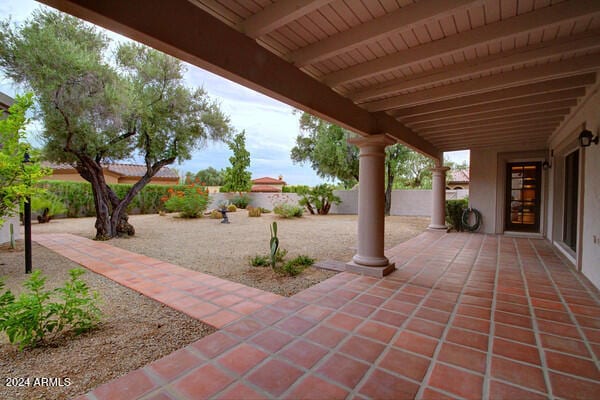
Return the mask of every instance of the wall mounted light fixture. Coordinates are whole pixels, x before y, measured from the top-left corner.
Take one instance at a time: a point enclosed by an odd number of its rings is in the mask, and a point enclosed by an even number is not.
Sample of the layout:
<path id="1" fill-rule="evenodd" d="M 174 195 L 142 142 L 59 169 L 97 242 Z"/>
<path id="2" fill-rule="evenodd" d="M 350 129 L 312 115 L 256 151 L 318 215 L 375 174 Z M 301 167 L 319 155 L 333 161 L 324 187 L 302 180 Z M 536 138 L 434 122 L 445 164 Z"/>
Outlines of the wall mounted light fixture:
<path id="1" fill-rule="evenodd" d="M 547 159 L 543 161 L 542 166 L 543 170 L 547 170 L 551 168 L 552 168 L 552 163 L 554 155 L 553 149 L 550 150 L 549 160 L 550 158 L 549 162 Z"/>
<path id="2" fill-rule="evenodd" d="M 599 143 L 600 139 L 598 135 L 594 136 L 592 132 L 586 129 L 585 129 L 580 133 L 579 138 L 579 143 L 581 147 L 588 147 L 593 143 L 597 145 Z"/>

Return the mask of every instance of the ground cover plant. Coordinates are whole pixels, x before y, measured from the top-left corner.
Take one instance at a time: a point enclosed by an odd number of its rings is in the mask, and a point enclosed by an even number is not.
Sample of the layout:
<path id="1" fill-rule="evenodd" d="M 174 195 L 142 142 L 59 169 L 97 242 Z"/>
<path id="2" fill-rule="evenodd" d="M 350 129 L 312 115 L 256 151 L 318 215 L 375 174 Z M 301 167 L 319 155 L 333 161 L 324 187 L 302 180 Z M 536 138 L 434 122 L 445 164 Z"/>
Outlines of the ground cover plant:
<path id="1" fill-rule="evenodd" d="M 85 272 L 82 268 L 69 270 L 70 279 L 62 286 L 51 290 L 45 288 L 46 279 L 39 270 L 34 271 L 23 286 L 28 290 L 15 297 L 9 289 L 0 295 L 0 332 L 6 332 L 10 343 L 18 345 L 21 350 L 27 347 L 35 347 L 64 333 L 70 331 L 77 335 L 84 333 L 96 327 L 100 320 L 101 314 L 97 304 L 99 300 L 97 292 L 90 291 L 89 286 L 80 278 Z M 5 285 L 0 280 L 0 292 Z"/>

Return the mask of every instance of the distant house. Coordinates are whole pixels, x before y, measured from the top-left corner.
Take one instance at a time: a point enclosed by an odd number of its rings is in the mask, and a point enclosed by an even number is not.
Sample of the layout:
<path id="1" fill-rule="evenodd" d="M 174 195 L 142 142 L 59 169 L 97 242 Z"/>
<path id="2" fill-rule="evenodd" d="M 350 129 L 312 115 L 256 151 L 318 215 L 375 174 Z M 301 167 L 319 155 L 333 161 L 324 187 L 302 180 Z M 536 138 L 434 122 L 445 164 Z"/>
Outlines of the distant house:
<path id="1" fill-rule="evenodd" d="M 277 179 L 269 177 L 265 177 L 259 178 L 252 180 L 252 185 L 251 192 L 264 192 L 271 193 L 282 192 L 282 188 L 287 184 L 283 181 L 283 177 L 280 175 Z"/>
<path id="2" fill-rule="evenodd" d="M 105 164 L 103 168 L 105 179 L 108 184 L 132 184 L 138 181 L 146 172 L 146 167 L 143 165 L 114 163 L 116 164 Z M 52 169 L 52 174 L 44 179 L 48 180 L 69 181 L 80 182 L 84 181 L 75 168 L 68 164 L 57 164 L 45 162 L 41 165 Z M 151 184 L 170 185 L 175 185 L 179 183 L 179 177 L 176 171 L 167 167 L 163 167 L 150 181 Z"/>
<path id="3" fill-rule="evenodd" d="M 462 189 L 467 190 L 469 189 L 469 180 L 470 182 L 469 169 L 465 170 L 457 170 L 449 171 L 447 179 L 447 183 L 446 189 L 451 190 L 458 190 Z"/>

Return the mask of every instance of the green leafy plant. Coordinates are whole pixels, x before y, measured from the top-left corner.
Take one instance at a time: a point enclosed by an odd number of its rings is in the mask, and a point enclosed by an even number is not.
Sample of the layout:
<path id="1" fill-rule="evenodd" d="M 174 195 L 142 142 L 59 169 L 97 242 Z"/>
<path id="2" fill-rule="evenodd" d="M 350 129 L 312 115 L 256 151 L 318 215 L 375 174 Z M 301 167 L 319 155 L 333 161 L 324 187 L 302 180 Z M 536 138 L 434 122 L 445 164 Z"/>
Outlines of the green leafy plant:
<path id="1" fill-rule="evenodd" d="M 274 213 L 284 218 L 288 218 L 301 217 L 303 216 L 303 207 L 290 204 L 286 203 L 282 203 L 275 206 L 273 210 Z"/>
<path id="2" fill-rule="evenodd" d="M 341 203 L 341 199 L 333 193 L 334 187 L 331 185 L 326 184 L 316 185 L 313 189 L 302 189 L 297 192 L 301 197 L 299 204 L 306 207 L 311 214 L 325 215 L 329 213 L 332 204 L 337 204 Z"/>
<path id="3" fill-rule="evenodd" d="M 277 257 L 277 253 L 279 246 L 279 240 L 277 236 L 277 224 L 278 223 L 274 222 L 270 226 L 270 232 L 271 236 L 269 245 L 270 249 L 270 254 L 271 264 L 272 268 L 276 268 Z"/>
<path id="4" fill-rule="evenodd" d="M 194 218 L 201 217 L 203 212 L 206 210 L 208 203 L 208 190 L 201 186 L 195 186 L 195 184 L 186 185 L 182 190 L 175 190 L 171 188 L 168 191 L 168 196 L 164 204 L 165 208 L 169 211 L 175 212 L 179 212 L 181 217 L 186 218 Z"/>
<path id="5" fill-rule="evenodd" d="M 288 253 L 288 251 L 287 250 L 282 248 L 278 248 L 275 255 L 276 262 L 280 263 L 283 262 Z"/>
<path id="6" fill-rule="evenodd" d="M 31 206 L 32 210 L 42 215 L 38 215 L 38 222 L 43 223 L 48 222 L 57 215 L 63 214 L 67 214 L 67 208 L 61 199 L 51 193 L 43 193 L 43 194 L 36 196 L 31 199 Z"/>
<path id="7" fill-rule="evenodd" d="M 310 266 L 314 263 L 314 259 L 304 255 L 301 255 L 285 263 L 284 263 L 279 272 L 285 275 L 292 276 L 296 276 L 300 274 L 306 268 Z"/>
<path id="8" fill-rule="evenodd" d="M 238 208 L 242 209 L 246 209 L 247 208 L 249 204 L 251 199 L 248 195 L 241 195 L 235 197 L 231 199 L 231 203 Z"/>
<path id="9" fill-rule="evenodd" d="M 256 267 L 262 267 L 269 266 L 270 264 L 270 260 L 268 256 L 260 255 L 256 255 L 249 260 L 251 266 Z"/>
<path id="10" fill-rule="evenodd" d="M 0 296 L 0 331 L 5 331 L 11 344 L 18 344 L 20 351 L 26 347 L 35 347 L 49 337 L 54 337 L 68 330 L 73 332 L 77 335 L 92 329 L 100 322 L 101 312 L 97 306 L 98 300 L 98 294 L 90 291 L 89 287 L 80 277 L 85 271 L 78 268 L 69 271 L 70 279 L 61 287 L 51 290 L 45 290 L 46 279 L 39 270 L 33 272 L 30 278 L 22 284 L 28 290 L 16 297 L 8 290 Z M 2 290 L 4 284 L 0 284 Z"/>
<path id="11" fill-rule="evenodd" d="M 457 231 L 463 231 L 462 218 L 463 211 L 468 207 L 468 199 L 462 199 L 458 200 L 446 200 L 446 221 L 451 227 Z"/>
<path id="12" fill-rule="evenodd" d="M 264 214 L 271 213 L 271 210 L 266 208 L 260 207 L 261 213 L 266 213 Z"/>
<path id="13" fill-rule="evenodd" d="M 291 260 L 294 264 L 299 265 L 306 267 L 312 266 L 314 264 L 315 260 L 312 258 L 308 256 L 304 255 L 300 255 L 295 258 L 296 259 Z"/>

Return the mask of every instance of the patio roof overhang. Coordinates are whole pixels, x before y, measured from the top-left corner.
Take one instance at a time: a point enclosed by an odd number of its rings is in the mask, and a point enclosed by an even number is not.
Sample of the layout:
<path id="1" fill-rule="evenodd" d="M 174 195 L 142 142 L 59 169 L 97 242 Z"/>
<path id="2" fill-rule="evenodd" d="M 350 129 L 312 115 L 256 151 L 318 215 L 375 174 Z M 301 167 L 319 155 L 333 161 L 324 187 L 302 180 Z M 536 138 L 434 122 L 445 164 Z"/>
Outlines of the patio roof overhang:
<path id="1" fill-rule="evenodd" d="M 41 0 L 46 4 L 112 30 L 366 136 L 384 133 L 431 157 L 439 159 L 442 151 L 493 146 L 527 146 L 543 148 L 565 118 L 597 82 L 597 72 L 600 67 L 600 2 L 594 0 L 543 1 L 503 0 L 430 0 L 426 1 L 310 0 L 271 1 L 267 0 L 103 0 Z"/>

